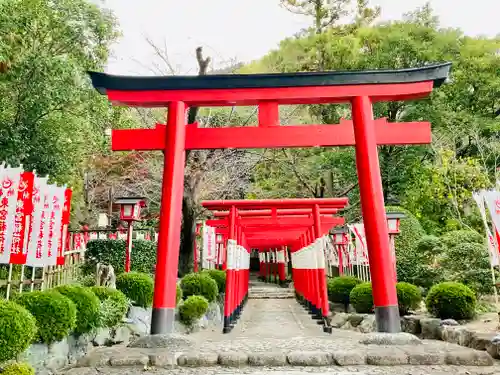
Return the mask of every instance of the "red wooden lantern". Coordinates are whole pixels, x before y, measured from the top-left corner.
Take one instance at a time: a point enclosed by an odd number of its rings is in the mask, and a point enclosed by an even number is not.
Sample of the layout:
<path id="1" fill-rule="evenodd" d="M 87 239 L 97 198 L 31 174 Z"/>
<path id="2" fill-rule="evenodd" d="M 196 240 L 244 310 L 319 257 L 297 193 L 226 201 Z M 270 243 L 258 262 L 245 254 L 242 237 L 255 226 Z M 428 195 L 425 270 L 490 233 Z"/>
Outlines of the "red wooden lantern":
<path id="1" fill-rule="evenodd" d="M 347 234 L 347 229 L 344 227 L 338 227 L 330 232 L 332 236 L 334 244 L 337 245 L 346 245 L 348 242 L 346 234 Z"/>
<path id="2" fill-rule="evenodd" d="M 145 202 L 144 198 L 140 197 L 125 197 L 121 198 L 117 198 L 115 203 L 120 205 L 120 220 L 128 222 L 127 239 L 127 244 L 125 258 L 125 272 L 130 272 L 131 268 L 132 237 L 133 227 L 133 221 L 140 221 L 140 216 L 141 208 L 145 206 Z"/>
<path id="3" fill-rule="evenodd" d="M 386 214 L 387 221 L 388 227 L 389 235 L 396 235 L 400 233 L 400 221 L 401 219 L 406 217 L 404 213 L 398 212 L 392 212 Z"/>
<path id="4" fill-rule="evenodd" d="M 125 221 L 136 221 L 140 220 L 141 208 L 145 206 L 144 198 L 140 197 L 125 197 L 116 199 L 115 203 L 120 205 L 120 220 Z"/>

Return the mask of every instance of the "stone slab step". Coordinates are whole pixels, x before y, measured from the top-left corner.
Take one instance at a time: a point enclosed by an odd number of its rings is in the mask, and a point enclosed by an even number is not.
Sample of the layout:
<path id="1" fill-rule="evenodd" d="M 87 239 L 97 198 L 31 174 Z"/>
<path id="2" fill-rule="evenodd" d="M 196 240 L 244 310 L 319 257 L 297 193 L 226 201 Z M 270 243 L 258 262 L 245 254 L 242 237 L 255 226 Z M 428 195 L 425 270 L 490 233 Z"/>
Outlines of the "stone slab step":
<path id="1" fill-rule="evenodd" d="M 292 296 L 285 296 L 287 295 L 279 296 L 260 295 L 249 295 L 248 299 L 293 299 L 296 297 Z"/>
<path id="2" fill-rule="evenodd" d="M 181 352 L 172 352 L 168 350 L 153 352 L 123 349 L 119 352 L 113 353 L 104 351 L 94 352 L 78 361 L 77 367 L 81 368 L 104 367 L 135 367 L 143 369 L 147 367 L 165 368 L 182 367 L 207 367 L 211 366 L 236 367 L 249 366 L 264 367 L 271 367 L 346 366 L 390 366 L 403 367 L 408 365 L 427 366 L 493 366 L 498 367 L 490 355 L 483 351 L 454 349 L 444 352 L 432 352 L 420 350 L 416 347 L 407 348 L 378 346 L 364 350 L 310 351 L 268 352 L 207 352 L 203 351 Z M 72 375 L 71 371 L 65 373 Z M 449 373 L 453 373 L 452 368 Z"/>

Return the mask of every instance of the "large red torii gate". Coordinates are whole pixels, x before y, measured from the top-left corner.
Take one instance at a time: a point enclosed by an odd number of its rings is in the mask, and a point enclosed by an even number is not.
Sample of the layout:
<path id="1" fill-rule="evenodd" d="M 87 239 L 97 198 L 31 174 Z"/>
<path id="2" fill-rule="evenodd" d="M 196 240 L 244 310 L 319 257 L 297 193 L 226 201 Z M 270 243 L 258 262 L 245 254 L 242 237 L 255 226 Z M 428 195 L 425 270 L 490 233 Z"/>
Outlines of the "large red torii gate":
<path id="1" fill-rule="evenodd" d="M 297 251 L 329 232 L 332 227 L 344 224 L 343 218 L 333 217 L 333 213 L 344 208 L 348 202 L 348 198 L 327 198 L 325 199 L 282 199 L 207 201 L 202 202 L 203 207 L 214 212 L 220 219 L 208 220 L 206 224 L 217 228 L 217 232 L 227 236 L 228 242 L 232 240 L 239 241 L 243 240 L 248 247 L 255 248 L 291 247 L 298 244 Z M 298 268 L 293 272 L 298 292 L 300 288 L 300 274 L 306 275 L 303 279 L 315 287 L 302 296 L 307 303 L 307 307 L 316 319 L 321 320 L 325 332 L 333 332 L 328 320 L 329 308 L 325 273 L 324 264 L 324 254 L 313 253 L 305 256 L 309 258 L 307 267 L 298 263 L 294 267 L 304 267 L 304 272 Z M 230 332 L 234 324 L 239 317 L 248 291 L 246 286 L 234 281 L 234 273 L 232 267 L 228 267 L 226 285 L 224 323 L 224 332 Z M 234 293 L 233 289 L 237 290 L 238 297 L 243 296 L 243 301 L 232 302 Z M 284 249 L 281 249 L 282 257 L 280 266 L 284 272 Z"/>
<path id="2" fill-rule="evenodd" d="M 116 104 L 147 107 L 168 107 L 167 126 L 160 124 L 152 129 L 114 130 L 112 134 L 112 150 L 164 150 L 164 166 L 159 233 L 151 334 L 170 333 L 174 330 L 175 301 L 180 235 L 185 156 L 186 149 L 288 147 L 340 146 L 355 145 L 356 159 L 363 215 L 372 274 L 375 310 L 378 330 L 382 332 L 400 332 L 399 314 L 384 206 L 377 147 L 382 144 L 425 144 L 431 141 L 430 124 L 426 122 L 412 123 L 387 123 L 386 119 L 373 120 L 372 104 L 376 102 L 410 100 L 426 97 L 448 77 L 451 63 L 443 63 L 417 68 L 386 70 L 240 75 L 175 76 L 171 77 L 136 77 L 116 76 L 94 72 L 89 73 L 95 88 Z M 186 109 L 190 106 L 232 106 L 237 105 L 259 105 L 259 127 L 199 128 L 197 124 L 186 124 Z M 278 105 L 323 104 L 330 103 L 351 103 L 353 121 L 343 121 L 338 125 L 280 126 Z"/>

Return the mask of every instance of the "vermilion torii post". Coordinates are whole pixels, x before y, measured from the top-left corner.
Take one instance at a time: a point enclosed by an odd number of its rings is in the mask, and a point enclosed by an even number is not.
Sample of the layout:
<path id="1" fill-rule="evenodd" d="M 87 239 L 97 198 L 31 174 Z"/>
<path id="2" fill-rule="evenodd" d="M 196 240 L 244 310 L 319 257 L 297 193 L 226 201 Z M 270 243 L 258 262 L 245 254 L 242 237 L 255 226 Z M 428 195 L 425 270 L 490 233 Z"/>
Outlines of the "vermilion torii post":
<path id="1" fill-rule="evenodd" d="M 146 107 L 168 107 L 167 126 L 161 124 L 151 129 L 114 130 L 112 134 L 112 150 L 163 150 L 165 156 L 154 302 L 151 333 L 168 333 L 174 331 L 175 285 L 177 275 L 185 150 L 190 149 L 340 146 L 355 146 L 362 208 L 368 247 L 378 330 L 384 332 L 398 332 L 400 325 L 384 206 L 377 150 L 377 145 L 427 144 L 431 141 L 430 123 L 389 123 L 384 119 L 373 120 L 372 104 L 381 101 L 401 101 L 426 97 L 448 77 L 451 64 L 443 63 L 418 68 L 387 70 L 240 75 L 179 76 L 169 77 L 133 77 L 115 76 L 93 72 L 89 73 L 94 87 L 116 104 Z M 259 127 L 201 128 L 196 124 L 186 125 L 186 108 L 190 106 L 230 106 L 259 105 Z M 329 103 L 352 103 L 353 121 L 342 121 L 339 125 L 279 126 L 279 105 L 324 104 Z"/>

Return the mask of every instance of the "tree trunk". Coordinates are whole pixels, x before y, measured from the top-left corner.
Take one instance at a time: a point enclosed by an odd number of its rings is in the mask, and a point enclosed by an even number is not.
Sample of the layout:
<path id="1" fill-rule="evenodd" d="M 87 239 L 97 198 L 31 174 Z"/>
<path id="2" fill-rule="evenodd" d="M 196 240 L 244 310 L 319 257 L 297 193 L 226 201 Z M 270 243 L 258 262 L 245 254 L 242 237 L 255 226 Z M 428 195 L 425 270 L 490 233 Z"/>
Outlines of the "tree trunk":
<path id="1" fill-rule="evenodd" d="M 193 261 L 194 243 L 196 236 L 196 214 L 194 197 L 191 191 L 187 190 L 184 194 L 182 209 L 182 216 L 183 220 L 181 234 L 181 243 L 179 255 L 179 276 L 183 276 L 188 273 L 193 271 Z"/>
<path id="2" fill-rule="evenodd" d="M 182 211 L 182 224 L 179 255 L 179 261 L 178 272 L 181 277 L 186 274 L 193 271 L 193 261 L 194 243 L 196 236 L 196 218 L 197 220 L 196 208 L 197 190 L 200 179 L 188 174 L 185 177 Z M 210 57 L 203 58 L 202 47 L 196 48 L 196 56 L 199 67 L 199 71 L 198 75 L 206 75 L 210 61 Z M 198 111 L 198 107 L 190 107 L 188 113 L 188 123 L 192 123 L 196 121 Z M 186 152 L 186 165 L 193 154 L 190 152 Z"/>

